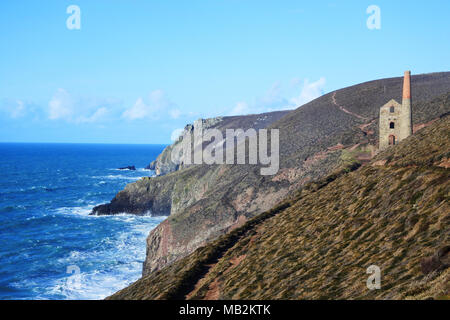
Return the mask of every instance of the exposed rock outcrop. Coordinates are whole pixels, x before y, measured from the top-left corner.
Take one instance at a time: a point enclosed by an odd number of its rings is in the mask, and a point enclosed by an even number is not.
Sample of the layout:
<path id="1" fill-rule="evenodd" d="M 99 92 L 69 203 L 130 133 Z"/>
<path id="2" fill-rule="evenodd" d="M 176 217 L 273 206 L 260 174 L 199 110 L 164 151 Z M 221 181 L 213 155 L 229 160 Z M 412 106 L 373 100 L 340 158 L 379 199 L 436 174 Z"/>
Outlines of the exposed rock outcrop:
<path id="1" fill-rule="evenodd" d="M 160 155 L 145 168 L 147 168 L 155 171 L 156 176 L 162 175 L 182 169 L 187 167 L 187 165 L 175 163 L 172 160 L 172 152 L 176 147 L 182 141 L 181 137 L 185 135 L 193 135 L 194 127 L 201 124 L 204 129 L 208 129 L 216 127 L 221 123 L 224 117 L 215 117 L 217 118 L 200 119 L 194 122 L 194 124 L 189 124 L 185 126 L 184 130 L 180 133 L 180 137 L 172 144 L 166 147 Z"/>
<path id="2" fill-rule="evenodd" d="M 162 175 L 182 169 L 179 164 L 173 162 L 171 158 L 172 150 L 182 141 L 179 139 L 172 144 L 166 147 L 159 156 L 146 167 L 147 169 L 154 170 L 156 175 L 158 176 Z M 194 125 L 188 124 L 184 129 L 181 135 L 187 134 L 191 134 Z"/>
<path id="3" fill-rule="evenodd" d="M 136 169 L 134 165 L 130 166 L 122 167 L 118 168 L 118 170 L 128 170 L 135 171 Z"/>
<path id="4" fill-rule="evenodd" d="M 230 128 L 235 129 L 239 128 L 245 130 L 252 128 L 257 130 L 260 129 L 265 128 L 272 123 L 280 119 L 290 111 L 278 111 L 269 113 L 241 116 L 219 117 L 204 119 L 199 119 L 192 124 L 188 124 L 180 134 L 180 138 L 170 145 L 166 147 L 160 155 L 145 168 L 153 170 L 157 176 L 167 174 L 187 167 L 192 165 L 186 165 L 182 158 L 180 158 L 180 164 L 172 162 L 172 152 L 182 141 L 181 137 L 185 135 L 191 135 L 192 142 L 193 140 L 192 136 L 195 128 L 200 125 L 201 125 L 204 130 L 209 129 L 219 129 L 225 136 L 225 130 Z"/>
<path id="5" fill-rule="evenodd" d="M 171 153 L 173 149 L 181 140 L 177 140 L 175 143 L 165 148 L 163 152 L 147 168 L 155 171 L 158 177 L 145 178 L 126 186 L 124 190 L 120 191 L 110 203 L 94 207 L 92 215 L 109 215 L 122 213 L 162 215 L 176 214 L 180 209 L 186 208 L 196 201 L 202 198 L 204 193 L 209 186 L 214 184 L 217 178 L 214 174 L 213 166 L 187 166 L 174 164 L 171 160 Z M 286 115 L 288 110 L 259 115 L 252 115 L 237 117 L 222 117 L 207 119 L 199 119 L 196 123 L 202 123 L 203 128 L 217 128 L 223 132 L 228 128 L 242 128 L 247 129 L 251 127 L 262 128 Z M 191 135 L 195 124 L 188 124 L 183 131 Z M 188 167 L 192 170 L 183 171 L 179 169 Z"/>

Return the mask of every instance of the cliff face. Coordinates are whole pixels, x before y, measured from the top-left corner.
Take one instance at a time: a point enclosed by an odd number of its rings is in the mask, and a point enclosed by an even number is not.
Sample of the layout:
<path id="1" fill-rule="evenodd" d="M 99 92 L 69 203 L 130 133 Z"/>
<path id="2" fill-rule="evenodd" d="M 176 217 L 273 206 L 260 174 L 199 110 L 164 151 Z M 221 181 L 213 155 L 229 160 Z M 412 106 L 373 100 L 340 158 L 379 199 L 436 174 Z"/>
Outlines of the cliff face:
<path id="1" fill-rule="evenodd" d="M 231 129 L 240 128 L 244 130 L 251 128 L 258 130 L 259 129 L 265 128 L 272 123 L 280 119 L 290 111 L 278 111 L 268 113 L 242 116 L 220 117 L 205 119 L 199 119 L 193 124 L 186 125 L 181 135 L 190 134 L 193 141 L 193 132 L 195 127 L 200 124 L 204 130 L 209 129 L 219 129 L 225 136 L 225 129 Z M 165 148 L 161 154 L 152 162 L 147 167 L 148 169 L 155 170 L 156 175 L 163 175 L 188 167 L 187 165 L 177 165 L 171 161 L 171 154 L 175 147 L 181 143 L 181 139 L 179 139 L 171 145 Z"/>
<path id="2" fill-rule="evenodd" d="M 269 118 L 271 114 L 224 118 L 215 125 L 221 128 L 276 128 L 280 130 L 280 169 L 275 176 L 261 176 L 258 165 L 195 165 L 154 178 L 144 179 L 129 185 L 108 204 L 97 207 L 93 213 L 112 214 L 124 211 L 139 214 L 149 212 L 156 214 L 170 215 L 167 220 L 150 233 L 147 240 L 147 255 L 142 274 L 147 275 L 187 255 L 197 248 L 238 227 L 253 217 L 269 209 L 306 183 L 324 177 L 342 165 L 350 165 L 356 162 L 368 162 L 373 157 L 377 142 L 379 107 L 391 99 L 401 99 L 402 77 L 373 81 L 340 90 L 323 96 L 287 114 L 278 113 L 276 117 Z M 450 73 L 412 76 L 414 111 L 414 123 L 418 129 L 449 110 Z"/>
<path id="3" fill-rule="evenodd" d="M 358 169 L 355 165 L 337 171 L 328 177 L 302 187 L 282 203 L 250 220 L 240 227 L 178 261 L 141 279 L 110 297 L 110 299 L 398 299 L 448 299 L 450 294 L 450 244 L 448 236 L 450 229 L 449 201 L 450 183 L 450 117 L 446 116 L 393 147 L 379 154 L 369 164 Z M 370 290 L 366 287 L 367 267 L 377 265 L 381 272 L 381 290 Z"/>
<path id="4" fill-rule="evenodd" d="M 151 170 L 155 170 L 155 173 L 157 176 L 166 174 L 187 167 L 187 166 L 180 165 L 173 162 L 171 158 L 172 152 L 181 142 L 181 137 L 172 144 L 165 148 L 161 154 L 153 161 L 146 167 Z M 201 124 L 204 129 L 208 129 L 217 127 L 221 127 L 218 124 L 223 121 L 223 117 L 216 117 L 218 118 L 202 119 L 197 120 L 195 125 Z M 187 124 L 184 129 L 180 136 L 189 135 L 193 136 L 194 124 Z"/>
<path id="5" fill-rule="evenodd" d="M 193 165 L 177 165 L 171 161 L 171 152 L 182 140 L 178 140 L 171 145 L 165 148 L 161 154 L 147 167 L 156 171 L 157 177 L 149 178 L 144 178 L 136 182 L 129 184 L 112 199 L 110 203 L 104 204 L 94 207 L 91 214 L 98 215 L 110 215 L 122 213 L 130 213 L 140 215 L 148 214 L 157 215 L 173 215 L 181 209 L 185 209 L 195 202 L 203 198 L 206 190 L 210 190 L 210 186 L 215 185 L 219 176 L 215 174 L 217 166 Z M 201 123 L 204 129 L 214 128 L 224 133 L 226 129 L 239 128 L 246 130 L 250 128 L 259 129 L 264 128 L 286 115 L 290 111 L 279 111 L 268 113 L 242 116 L 220 117 L 208 119 L 201 119 L 195 122 Z M 194 124 L 188 124 L 184 129 L 185 133 L 193 135 Z"/>

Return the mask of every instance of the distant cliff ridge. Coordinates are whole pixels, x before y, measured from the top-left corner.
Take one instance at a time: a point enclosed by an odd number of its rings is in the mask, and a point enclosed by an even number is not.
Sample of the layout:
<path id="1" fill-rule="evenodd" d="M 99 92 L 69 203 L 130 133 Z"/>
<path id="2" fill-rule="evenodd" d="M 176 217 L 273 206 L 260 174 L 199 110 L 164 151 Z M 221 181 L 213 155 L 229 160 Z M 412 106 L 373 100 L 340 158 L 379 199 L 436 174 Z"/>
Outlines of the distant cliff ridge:
<path id="1" fill-rule="evenodd" d="M 280 119 L 290 111 L 278 111 L 268 113 L 240 116 L 220 117 L 205 119 L 200 119 L 191 124 L 186 125 L 179 138 L 172 144 L 164 149 L 164 151 L 153 161 L 147 166 L 148 169 L 155 170 L 156 175 L 162 175 L 182 169 L 192 165 L 186 165 L 182 157 L 179 156 L 180 164 L 171 161 L 172 153 L 181 142 L 184 135 L 191 135 L 191 140 L 194 141 L 192 136 L 195 128 L 200 125 L 204 130 L 209 129 L 219 129 L 224 135 L 227 128 L 228 129 L 241 129 L 245 130 L 252 128 L 256 130 L 265 128 L 272 123 Z"/>
<path id="2" fill-rule="evenodd" d="M 186 167 L 188 166 L 183 164 L 183 158 L 180 159 L 181 164 L 172 162 L 172 153 L 177 146 L 182 142 L 182 137 L 186 135 L 193 135 L 194 127 L 201 125 L 204 129 L 208 129 L 218 127 L 218 124 L 223 121 L 223 117 L 215 117 L 217 118 L 201 119 L 194 122 L 194 124 L 187 124 L 176 141 L 172 144 L 165 148 L 161 154 L 145 168 L 149 169 L 154 170 L 156 175 L 163 175 Z"/>
<path id="3" fill-rule="evenodd" d="M 110 203 L 94 208 L 93 214 L 115 214 L 121 212 L 140 214 L 148 213 L 170 216 L 150 233 L 147 242 L 147 256 L 142 274 L 147 275 L 187 255 L 197 248 L 240 226 L 253 217 L 269 209 L 305 184 L 324 177 L 343 165 L 369 162 L 374 155 L 378 142 L 378 120 L 379 108 L 391 99 L 402 94 L 402 77 L 371 81 L 332 92 L 289 112 L 277 112 L 258 115 L 224 117 L 212 126 L 221 130 L 228 128 L 276 128 L 280 130 L 280 168 L 276 176 L 260 176 L 258 165 L 192 165 L 188 167 L 169 168 L 163 165 L 170 157 L 170 146 L 165 150 L 159 159 L 160 175 L 164 170 L 164 175 L 152 178 L 146 178 L 128 185 Z M 414 106 L 413 121 L 416 128 L 424 127 L 450 110 L 450 72 L 412 76 Z"/>

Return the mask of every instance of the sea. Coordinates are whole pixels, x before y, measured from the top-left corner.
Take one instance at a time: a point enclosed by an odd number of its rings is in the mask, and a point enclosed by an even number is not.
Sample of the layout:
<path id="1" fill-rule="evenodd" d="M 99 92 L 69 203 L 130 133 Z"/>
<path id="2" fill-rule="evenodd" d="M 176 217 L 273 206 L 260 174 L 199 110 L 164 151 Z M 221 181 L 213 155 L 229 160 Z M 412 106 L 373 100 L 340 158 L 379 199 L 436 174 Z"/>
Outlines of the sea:
<path id="1" fill-rule="evenodd" d="M 74 299 L 79 300 L 102 299 L 135 281 L 140 277 L 146 249 L 146 236 L 166 217 L 138 216 L 125 213 L 113 216 L 89 216 L 93 206 L 109 201 L 128 184 L 146 176 L 154 176 L 154 171 L 143 169 L 162 152 L 166 145 L 63 144 L 19 143 L 0 143 L 0 299 Z M 117 169 L 134 164 L 136 171 Z"/>

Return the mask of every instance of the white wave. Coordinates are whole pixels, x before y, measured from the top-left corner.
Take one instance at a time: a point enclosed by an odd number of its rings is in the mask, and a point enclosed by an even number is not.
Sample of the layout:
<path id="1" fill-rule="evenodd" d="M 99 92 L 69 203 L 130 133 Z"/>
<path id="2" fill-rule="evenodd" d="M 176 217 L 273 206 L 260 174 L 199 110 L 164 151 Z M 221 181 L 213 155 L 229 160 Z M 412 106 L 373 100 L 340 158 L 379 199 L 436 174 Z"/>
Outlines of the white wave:
<path id="1" fill-rule="evenodd" d="M 33 186 L 29 189 L 32 190 L 40 189 L 44 189 L 47 187 L 43 186 Z"/>
<path id="2" fill-rule="evenodd" d="M 149 217 L 131 216 L 112 216 L 113 219 L 121 219 L 124 223 L 124 227 L 123 232 L 116 233 L 101 240 L 94 250 L 85 252 L 76 250 L 72 251 L 64 258 L 57 261 L 58 265 L 63 266 L 76 266 L 71 270 L 80 270 L 79 275 L 67 274 L 54 281 L 48 286 L 47 293 L 41 297 L 44 298 L 51 296 L 62 296 L 66 299 L 102 299 L 125 287 L 136 280 L 141 276 L 142 268 L 142 264 L 145 258 L 146 242 L 145 240 L 149 232 L 160 222 L 166 217 L 151 218 Z M 83 266 L 91 266 L 96 265 L 94 270 L 85 271 Z"/>
<path id="3" fill-rule="evenodd" d="M 97 179 L 102 179 L 104 182 L 104 179 L 117 180 L 125 180 L 136 181 L 142 178 L 143 178 L 143 176 L 135 177 L 123 175 L 107 175 L 105 176 L 92 176 L 92 178 Z"/>
<path id="4" fill-rule="evenodd" d="M 53 286 L 49 288 L 48 293 L 52 295 L 61 295 L 70 300 L 97 300 L 102 299 L 131 283 L 129 280 L 120 275 L 120 271 L 114 275 L 97 271 L 89 273 L 81 273 L 77 275 L 69 275 L 64 279 L 59 279 Z M 129 270 L 120 270 L 125 271 L 131 271 Z"/>
<path id="5" fill-rule="evenodd" d="M 57 213 L 64 214 L 71 214 L 83 216 L 88 216 L 89 214 L 92 210 L 97 204 L 88 204 L 83 206 L 67 207 L 62 207 L 58 208 L 55 210 Z"/>
<path id="6" fill-rule="evenodd" d="M 12 189 L 0 192 L 0 194 L 9 194 L 22 193 L 37 192 L 42 190 L 49 191 L 54 190 L 53 188 L 40 185 L 38 186 L 33 186 L 26 188 L 21 188 L 23 187 L 16 189 Z"/>

